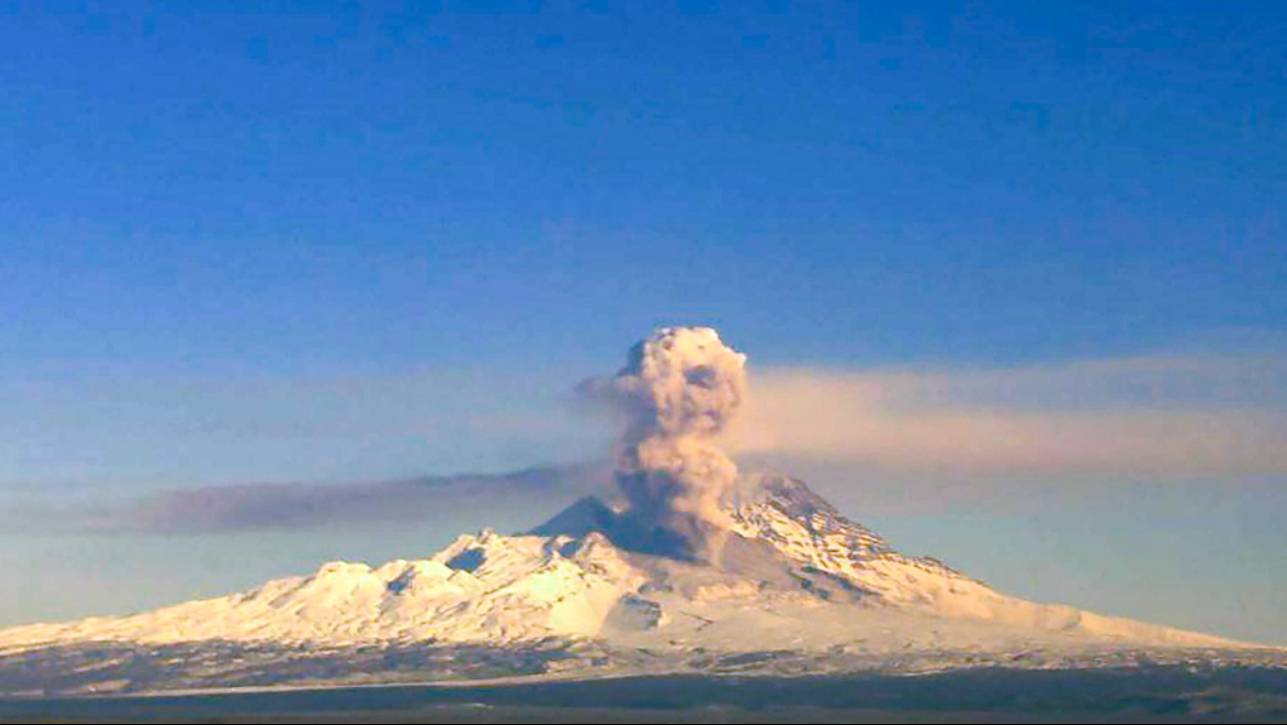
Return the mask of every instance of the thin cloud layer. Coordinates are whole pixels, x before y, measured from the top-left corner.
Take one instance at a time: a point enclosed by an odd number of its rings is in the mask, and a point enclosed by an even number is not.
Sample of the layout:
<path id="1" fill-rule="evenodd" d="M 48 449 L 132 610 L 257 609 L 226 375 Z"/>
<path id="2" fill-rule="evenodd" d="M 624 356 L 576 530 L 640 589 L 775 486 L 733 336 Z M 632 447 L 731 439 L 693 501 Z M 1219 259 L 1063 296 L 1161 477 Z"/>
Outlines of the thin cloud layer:
<path id="1" fill-rule="evenodd" d="M 729 436 L 728 447 L 740 453 L 805 458 L 892 471 L 971 473 L 1118 473 L 1167 476 L 1287 474 L 1287 403 L 1283 360 L 1271 357 L 1157 356 L 1000 370 L 946 371 L 886 370 L 863 372 L 805 369 L 776 369 L 754 373 L 746 413 Z"/>
<path id="2" fill-rule="evenodd" d="M 587 465 L 528 469 L 506 474 L 473 474 L 342 484 L 279 483 L 226 485 L 172 490 L 106 509 L 70 513 L 69 527 L 75 530 L 108 533 L 127 532 L 173 534 L 197 534 L 259 529 L 287 529 L 326 525 L 422 521 L 436 517 L 448 519 L 463 511 L 477 511 L 507 507 L 557 507 L 566 499 L 610 489 L 612 480 L 606 467 Z"/>
<path id="3" fill-rule="evenodd" d="M 1111 480 L 1276 477 L 1287 474 L 1287 359 L 1282 356 L 1179 355 L 1114 359 L 1010 369 L 942 370 L 889 369 L 858 371 L 752 367 L 738 417 L 713 443 L 723 446 L 750 470 L 763 464 L 811 477 L 838 498 L 860 490 L 865 510 L 889 501 L 914 501 L 915 505 L 999 498 L 988 491 L 999 487 L 1008 499 L 1044 480 L 1057 489 L 1073 475 Z M 9 530 L 124 532 L 180 534 L 451 519 L 457 512 L 502 507 L 550 513 L 577 496 L 615 491 L 610 464 L 534 468 L 509 474 L 476 474 L 335 484 L 289 483 L 227 485 L 174 489 L 134 500 L 91 506 L 10 505 L 1 523 Z M 566 435 L 584 439 L 605 431 L 600 418 L 574 430 L 551 431 L 528 423 L 521 431 L 535 450 L 553 450 Z M 486 437 L 490 426 L 471 426 L 472 433 Z"/>

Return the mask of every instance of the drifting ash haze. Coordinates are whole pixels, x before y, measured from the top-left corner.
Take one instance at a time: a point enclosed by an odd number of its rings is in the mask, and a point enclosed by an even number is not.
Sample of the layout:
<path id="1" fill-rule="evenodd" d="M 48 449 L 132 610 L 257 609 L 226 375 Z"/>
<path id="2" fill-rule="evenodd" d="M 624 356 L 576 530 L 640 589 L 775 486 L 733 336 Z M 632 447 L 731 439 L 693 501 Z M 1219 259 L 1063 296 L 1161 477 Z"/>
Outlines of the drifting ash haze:
<path id="1" fill-rule="evenodd" d="M 332 561 L 311 575 L 272 581 L 250 591 L 131 616 L 19 627 L 0 632 L 0 693 L 34 695 L 264 685 L 442 680 L 522 674 L 540 677 L 590 677 L 646 673 L 783 674 L 867 671 L 905 673 L 985 666 L 1028 668 L 1134 666 L 1146 663 L 1182 663 L 1189 666 L 1259 665 L 1287 668 L 1287 652 L 1008 596 L 934 559 L 901 555 L 874 533 L 844 517 L 795 478 L 741 472 L 715 443 L 746 397 L 745 357 L 726 346 L 710 328 L 666 328 L 635 346 L 617 376 L 583 382 L 580 391 L 616 410 L 624 418 L 615 471 L 621 502 L 584 498 L 530 533 L 465 535 L 430 558 L 376 566 Z"/>

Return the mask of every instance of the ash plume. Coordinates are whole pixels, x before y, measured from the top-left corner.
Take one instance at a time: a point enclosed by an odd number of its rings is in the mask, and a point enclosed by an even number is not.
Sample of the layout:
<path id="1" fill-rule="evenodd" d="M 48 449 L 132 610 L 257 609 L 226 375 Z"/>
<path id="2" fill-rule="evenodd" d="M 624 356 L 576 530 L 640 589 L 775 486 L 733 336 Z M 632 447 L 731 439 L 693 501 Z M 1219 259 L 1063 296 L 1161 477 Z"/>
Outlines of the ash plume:
<path id="1" fill-rule="evenodd" d="M 630 516 L 646 526 L 659 527 L 684 539 L 690 552 L 709 555 L 727 521 L 719 502 L 737 483 L 738 471 L 734 462 L 714 443 L 744 401 L 746 392 L 745 357 L 723 343 L 715 330 L 707 327 L 666 327 L 631 348 L 626 366 L 612 378 L 594 378 L 583 382 L 580 389 L 594 399 L 605 402 L 624 416 L 625 426 L 616 451 L 616 482 L 630 503 Z"/>

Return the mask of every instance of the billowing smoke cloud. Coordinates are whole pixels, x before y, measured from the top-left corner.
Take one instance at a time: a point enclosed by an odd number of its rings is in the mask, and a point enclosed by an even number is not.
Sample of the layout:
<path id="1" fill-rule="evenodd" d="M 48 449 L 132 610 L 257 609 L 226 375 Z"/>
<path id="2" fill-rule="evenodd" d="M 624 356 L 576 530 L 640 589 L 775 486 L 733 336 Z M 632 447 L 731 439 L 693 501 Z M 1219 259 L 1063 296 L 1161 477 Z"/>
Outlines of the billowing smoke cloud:
<path id="1" fill-rule="evenodd" d="M 625 428 L 617 452 L 618 484 L 630 502 L 631 514 L 639 520 L 665 527 L 695 542 L 703 530 L 718 529 L 725 521 L 719 501 L 737 484 L 737 466 L 713 441 L 723 432 L 746 396 L 745 356 L 725 345 L 714 329 L 703 327 L 667 327 L 632 347 L 625 367 L 614 377 L 585 380 L 580 389 L 595 399 L 606 402 L 625 416 Z"/>

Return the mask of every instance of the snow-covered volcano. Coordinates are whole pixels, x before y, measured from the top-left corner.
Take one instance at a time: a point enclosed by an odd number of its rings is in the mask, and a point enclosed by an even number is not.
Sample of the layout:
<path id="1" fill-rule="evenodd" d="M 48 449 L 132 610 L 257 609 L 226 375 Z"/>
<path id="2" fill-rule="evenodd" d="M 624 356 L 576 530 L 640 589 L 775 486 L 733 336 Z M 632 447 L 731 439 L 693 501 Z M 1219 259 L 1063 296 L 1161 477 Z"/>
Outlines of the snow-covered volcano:
<path id="1" fill-rule="evenodd" d="M 630 419 L 618 465 L 619 500 L 582 499 L 527 534 L 467 534 L 427 559 L 393 561 L 374 568 L 362 563 L 331 562 L 309 576 L 275 580 L 245 592 L 129 616 L 26 626 L 0 631 L 0 692 L 59 689 L 151 689 L 272 682 L 431 679 L 515 671 L 583 676 L 637 672 L 720 672 L 735 662 L 740 671 L 809 672 L 867 669 L 901 672 L 983 665 L 1018 667 L 1088 666 L 1148 661 L 1287 665 L 1284 651 L 1007 596 L 935 559 L 902 555 L 874 533 L 845 517 L 801 482 L 786 476 L 742 473 L 715 445 L 715 437 L 744 394 L 743 357 L 722 345 L 713 330 L 664 329 L 634 349 L 630 362 L 616 377 L 589 387 L 625 409 Z M 471 658 L 487 667 L 461 670 L 460 661 Z"/>
<path id="2" fill-rule="evenodd" d="M 844 517 L 799 480 L 767 475 L 749 482 L 726 510 L 730 523 L 715 561 L 698 561 L 648 552 L 627 516 L 595 498 L 582 499 L 530 533 L 506 536 L 490 531 L 462 536 L 427 560 L 394 560 L 375 568 L 360 563 L 330 562 L 309 576 L 274 580 L 247 592 L 183 604 L 133 616 L 20 627 L 0 632 L 0 654 L 79 644 L 112 642 L 145 645 L 242 642 L 291 646 L 336 646 L 472 644 L 500 648 L 592 641 L 615 649 L 673 653 L 678 658 L 694 652 L 754 652 L 847 653 L 875 658 L 938 654 L 946 665 L 964 656 L 981 663 L 1020 658 L 1034 663 L 1149 649 L 1158 656 L 1197 648 L 1224 650 L 1224 657 L 1254 646 L 1205 635 L 1006 596 L 934 559 L 901 555 L 874 533 Z"/>

